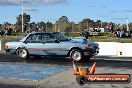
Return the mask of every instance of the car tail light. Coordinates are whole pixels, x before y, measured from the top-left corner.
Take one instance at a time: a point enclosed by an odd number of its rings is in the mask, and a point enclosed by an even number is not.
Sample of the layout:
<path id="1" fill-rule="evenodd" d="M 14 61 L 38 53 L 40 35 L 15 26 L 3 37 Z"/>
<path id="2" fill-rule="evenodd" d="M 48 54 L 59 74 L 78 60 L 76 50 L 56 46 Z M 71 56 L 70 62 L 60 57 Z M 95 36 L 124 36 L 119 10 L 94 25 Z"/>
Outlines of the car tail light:
<path id="1" fill-rule="evenodd" d="M 8 45 L 5 44 L 4 47 L 5 49 L 8 48 Z"/>
<path id="2" fill-rule="evenodd" d="M 84 48 L 89 49 L 92 47 L 89 45 L 88 45 Z"/>

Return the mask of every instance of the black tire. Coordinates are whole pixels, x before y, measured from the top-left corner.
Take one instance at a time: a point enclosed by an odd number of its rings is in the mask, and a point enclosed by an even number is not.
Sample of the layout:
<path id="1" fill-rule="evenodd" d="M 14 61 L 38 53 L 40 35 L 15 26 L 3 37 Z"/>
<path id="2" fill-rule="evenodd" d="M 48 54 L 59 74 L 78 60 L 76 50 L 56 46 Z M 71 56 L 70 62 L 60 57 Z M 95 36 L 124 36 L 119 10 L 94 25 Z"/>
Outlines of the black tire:
<path id="1" fill-rule="evenodd" d="M 75 61 L 78 62 L 83 61 L 83 56 L 84 56 L 81 50 L 77 49 L 72 49 L 74 50 L 71 50 L 70 54 L 70 58 Z"/>
<path id="2" fill-rule="evenodd" d="M 25 60 L 29 58 L 29 54 L 27 49 L 25 48 L 18 48 L 16 51 L 16 55 L 17 55 L 23 60 Z"/>
<path id="3" fill-rule="evenodd" d="M 87 82 L 86 81 L 84 77 L 82 76 L 76 76 L 76 80 L 78 84 L 82 86 L 83 85 Z"/>

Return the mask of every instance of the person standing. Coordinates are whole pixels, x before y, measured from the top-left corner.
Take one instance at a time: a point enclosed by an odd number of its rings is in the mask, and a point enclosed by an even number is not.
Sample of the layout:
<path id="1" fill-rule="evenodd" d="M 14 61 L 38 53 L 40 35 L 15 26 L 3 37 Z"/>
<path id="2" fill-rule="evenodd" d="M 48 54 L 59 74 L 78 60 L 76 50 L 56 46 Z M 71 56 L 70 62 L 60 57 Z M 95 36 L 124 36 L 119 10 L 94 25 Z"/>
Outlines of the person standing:
<path id="1" fill-rule="evenodd" d="M 89 31 L 88 29 L 85 33 L 85 37 L 87 40 L 90 35 Z"/>
<path id="2" fill-rule="evenodd" d="M 85 36 L 85 31 L 83 30 L 80 31 L 80 36 L 83 37 Z"/>

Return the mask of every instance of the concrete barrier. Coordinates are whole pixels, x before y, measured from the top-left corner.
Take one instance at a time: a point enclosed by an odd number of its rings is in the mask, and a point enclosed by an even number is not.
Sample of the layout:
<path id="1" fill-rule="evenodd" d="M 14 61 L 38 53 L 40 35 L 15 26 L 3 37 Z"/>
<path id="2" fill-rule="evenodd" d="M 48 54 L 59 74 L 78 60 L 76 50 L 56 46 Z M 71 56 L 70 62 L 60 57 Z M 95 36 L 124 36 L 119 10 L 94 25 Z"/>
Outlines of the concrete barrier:
<path id="1" fill-rule="evenodd" d="M 116 44 L 118 43 L 112 42 L 98 42 L 100 48 L 99 53 L 99 55 L 116 55 L 117 49 L 117 45 Z"/>
<path id="2" fill-rule="evenodd" d="M 108 56 L 106 55 L 113 56 L 126 57 L 132 57 L 132 43 L 125 43 L 111 42 L 96 42 L 98 43 L 100 47 L 99 54 L 97 55 L 101 55 Z"/>
<path id="3" fill-rule="evenodd" d="M 107 56 L 112 56 L 127 57 L 132 57 L 132 43 L 125 43 L 111 42 L 96 42 L 98 43 L 100 48 L 98 56 L 99 55 L 102 56 L 100 55 Z M 2 42 L 0 39 L 0 51 L 2 51 Z"/>
<path id="4" fill-rule="evenodd" d="M 132 43 L 119 43 L 117 47 L 117 56 L 123 56 L 128 57 L 132 57 Z"/>

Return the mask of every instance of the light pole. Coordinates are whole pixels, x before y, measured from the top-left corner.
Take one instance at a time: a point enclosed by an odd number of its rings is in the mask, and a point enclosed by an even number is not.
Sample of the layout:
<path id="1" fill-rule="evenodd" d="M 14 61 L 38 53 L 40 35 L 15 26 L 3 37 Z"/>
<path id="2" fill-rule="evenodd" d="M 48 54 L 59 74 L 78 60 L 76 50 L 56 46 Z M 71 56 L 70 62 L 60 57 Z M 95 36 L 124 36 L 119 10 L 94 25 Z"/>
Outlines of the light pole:
<path id="1" fill-rule="evenodd" d="M 129 23 L 128 18 L 126 18 L 127 24 L 127 31 L 129 31 Z"/>
<path id="2" fill-rule="evenodd" d="M 25 0 L 21 0 L 21 10 L 22 10 L 21 14 L 22 14 L 21 18 L 22 24 L 21 23 L 22 28 L 22 32 L 24 32 L 24 11 L 27 11 L 25 10 L 30 11 L 36 11 L 36 9 L 28 8 L 30 9 L 24 9 L 24 5 L 26 4 L 29 5 L 33 5 L 37 2 L 32 2 L 34 1 L 30 2 Z"/>

